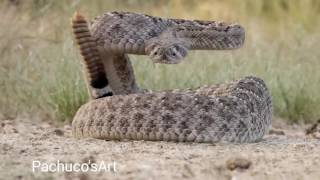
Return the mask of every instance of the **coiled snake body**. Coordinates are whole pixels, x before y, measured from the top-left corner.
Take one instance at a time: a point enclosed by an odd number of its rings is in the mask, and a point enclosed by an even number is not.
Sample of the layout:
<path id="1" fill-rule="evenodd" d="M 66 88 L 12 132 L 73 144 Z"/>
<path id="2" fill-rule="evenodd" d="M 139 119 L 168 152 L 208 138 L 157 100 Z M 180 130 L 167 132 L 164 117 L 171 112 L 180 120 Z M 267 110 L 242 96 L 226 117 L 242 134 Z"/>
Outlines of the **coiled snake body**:
<path id="1" fill-rule="evenodd" d="M 139 89 L 135 81 L 133 70 L 129 59 L 126 53 L 143 54 L 149 55 L 154 62 L 163 63 L 178 63 L 189 49 L 228 49 L 239 48 L 244 42 L 244 31 L 241 26 L 205 21 L 195 21 L 172 19 L 165 19 L 132 13 L 112 12 L 95 19 L 92 23 L 89 30 L 86 20 L 78 13 L 73 20 L 73 27 L 76 38 L 80 47 L 86 68 L 89 90 L 93 99 L 79 109 L 72 122 L 73 135 L 78 138 L 85 137 L 91 137 L 103 139 L 159 140 L 185 142 L 254 142 L 260 140 L 268 130 L 272 120 L 272 105 L 270 93 L 263 80 L 257 77 L 249 76 L 232 82 L 186 91 L 177 90 L 161 92 L 151 92 Z"/>

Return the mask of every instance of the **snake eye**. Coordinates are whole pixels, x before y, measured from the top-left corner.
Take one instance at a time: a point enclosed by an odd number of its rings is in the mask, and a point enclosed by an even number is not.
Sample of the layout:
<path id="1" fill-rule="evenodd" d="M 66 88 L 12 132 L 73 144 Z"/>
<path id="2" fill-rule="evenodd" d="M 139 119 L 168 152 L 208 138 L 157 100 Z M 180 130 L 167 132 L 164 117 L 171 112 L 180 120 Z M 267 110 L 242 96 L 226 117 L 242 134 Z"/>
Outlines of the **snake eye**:
<path id="1" fill-rule="evenodd" d="M 176 53 L 172 53 L 172 56 L 176 56 Z"/>

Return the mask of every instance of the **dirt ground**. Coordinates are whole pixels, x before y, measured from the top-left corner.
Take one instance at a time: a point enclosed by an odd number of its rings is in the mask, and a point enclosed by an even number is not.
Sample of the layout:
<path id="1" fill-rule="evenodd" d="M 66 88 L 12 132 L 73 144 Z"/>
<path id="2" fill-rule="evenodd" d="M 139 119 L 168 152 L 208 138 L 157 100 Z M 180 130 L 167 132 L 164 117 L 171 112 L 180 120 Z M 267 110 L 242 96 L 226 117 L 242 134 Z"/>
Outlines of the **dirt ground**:
<path id="1" fill-rule="evenodd" d="M 304 127 L 289 126 L 279 123 L 274 126 L 280 131 L 274 131 L 259 143 L 243 144 L 202 144 L 132 141 L 108 141 L 93 139 L 83 139 L 79 140 L 72 138 L 70 125 L 55 126 L 43 121 L 26 119 L 7 120 L 3 119 L 0 122 L 0 179 L 127 179 L 222 179 L 242 180 L 255 179 L 262 180 L 267 179 L 309 179 L 320 179 L 320 140 L 315 138 L 307 137 L 304 132 Z M 40 172 L 39 164 L 45 169 L 45 164 L 55 164 L 59 162 L 64 163 L 95 163 L 102 167 L 101 172 Z"/>

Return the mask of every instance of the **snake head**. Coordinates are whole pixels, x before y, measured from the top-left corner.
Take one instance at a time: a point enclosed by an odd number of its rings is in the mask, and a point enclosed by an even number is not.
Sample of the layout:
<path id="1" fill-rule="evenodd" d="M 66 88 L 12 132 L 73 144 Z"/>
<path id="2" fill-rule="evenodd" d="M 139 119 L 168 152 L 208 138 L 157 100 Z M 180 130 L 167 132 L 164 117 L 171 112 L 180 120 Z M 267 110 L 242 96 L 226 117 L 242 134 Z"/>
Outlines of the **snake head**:
<path id="1" fill-rule="evenodd" d="M 188 48 L 182 43 L 175 43 L 165 44 L 160 42 L 156 42 L 146 47 L 146 51 L 147 53 L 154 63 L 171 64 L 176 64 L 180 63 L 183 58 L 186 57 L 186 56 L 188 52 Z"/>

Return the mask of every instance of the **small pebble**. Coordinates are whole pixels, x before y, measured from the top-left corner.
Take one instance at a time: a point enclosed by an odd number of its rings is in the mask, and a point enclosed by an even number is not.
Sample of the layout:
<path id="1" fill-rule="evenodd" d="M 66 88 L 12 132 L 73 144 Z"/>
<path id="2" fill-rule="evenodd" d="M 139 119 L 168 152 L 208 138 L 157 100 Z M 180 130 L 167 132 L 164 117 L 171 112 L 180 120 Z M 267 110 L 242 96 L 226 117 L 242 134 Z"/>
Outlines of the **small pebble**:
<path id="1" fill-rule="evenodd" d="M 231 170 L 232 171 L 236 169 L 243 169 L 241 170 L 247 169 L 251 166 L 252 162 L 250 160 L 243 158 L 238 157 L 236 158 L 232 158 L 227 160 L 226 163 L 227 169 Z"/>
<path id="2" fill-rule="evenodd" d="M 64 132 L 60 129 L 55 129 L 53 132 L 58 136 L 63 136 L 64 134 Z"/>
<path id="3" fill-rule="evenodd" d="M 275 129 L 270 129 L 269 132 L 270 135 L 285 135 L 285 132 L 283 130 Z"/>
<path id="4" fill-rule="evenodd" d="M 306 129 L 306 135 L 311 137 L 313 138 L 320 139 L 320 118 L 317 122 L 310 127 Z"/>

